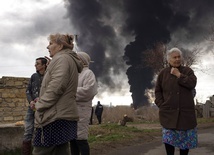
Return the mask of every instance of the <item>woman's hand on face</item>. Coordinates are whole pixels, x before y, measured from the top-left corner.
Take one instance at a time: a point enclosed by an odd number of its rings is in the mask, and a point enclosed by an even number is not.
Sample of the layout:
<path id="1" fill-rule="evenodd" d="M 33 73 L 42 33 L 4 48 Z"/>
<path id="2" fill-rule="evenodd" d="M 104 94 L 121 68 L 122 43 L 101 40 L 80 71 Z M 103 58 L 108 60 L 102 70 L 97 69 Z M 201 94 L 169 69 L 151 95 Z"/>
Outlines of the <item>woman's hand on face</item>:
<path id="1" fill-rule="evenodd" d="M 177 68 L 172 67 L 170 72 L 173 76 L 174 75 L 178 78 L 180 78 L 181 73 L 180 72 Z"/>

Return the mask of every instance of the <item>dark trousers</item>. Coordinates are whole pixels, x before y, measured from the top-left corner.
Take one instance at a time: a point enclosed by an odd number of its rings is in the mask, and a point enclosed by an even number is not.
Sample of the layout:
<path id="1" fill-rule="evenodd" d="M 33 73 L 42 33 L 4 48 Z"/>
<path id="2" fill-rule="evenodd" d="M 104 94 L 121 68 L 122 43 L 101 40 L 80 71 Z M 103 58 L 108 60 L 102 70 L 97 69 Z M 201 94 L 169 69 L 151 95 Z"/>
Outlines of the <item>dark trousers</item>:
<path id="1" fill-rule="evenodd" d="M 93 117 L 94 111 L 93 107 L 92 107 L 90 119 L 90 121 L 89 125 L 92 125 L 93 123 Z"/>
<path id="2" fill-rule="evenodd" d="M 165 147 L 167 155 L 174 155 L 175 147 L 171 145 L 165 143 Z M 189 149 L 184 150 L 180 149 L 180 155 L 188 155 Z"/>
<path id="3" fill-rule="evenodd" d="M 97 115 L 98 123 L 101 124 L 102 120 L 101 115 Z"/>
<path id="4" fill-rule="evenodd" d="M 69 144 L 67 141 L 67 143 L 55 146 L 47 147 L 34 147 L 32 155 L 66 155 L 70 154 L 69 149 Z"/>
<path id="5" fill-rule="evenodd" d="M 81 155 L 79 154 L 84 155 L 90 155 L 90 150 L 89 145 L 87 140 L 74 140 L 70 141 L 70 143 L 71 155 Z"/>
<path id="6" fill-rule="evenodd" d="M 93 114 L 91 114 L 89 125 L 93 125 Z"/>

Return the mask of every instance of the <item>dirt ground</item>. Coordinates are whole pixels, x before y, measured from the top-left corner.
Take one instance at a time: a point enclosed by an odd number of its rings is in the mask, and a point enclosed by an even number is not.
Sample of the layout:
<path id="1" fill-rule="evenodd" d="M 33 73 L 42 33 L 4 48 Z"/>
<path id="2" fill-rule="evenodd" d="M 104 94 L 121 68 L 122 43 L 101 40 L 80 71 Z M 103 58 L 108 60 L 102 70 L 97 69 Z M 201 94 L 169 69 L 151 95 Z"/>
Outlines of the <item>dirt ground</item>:
<path id="1" fill-rule="evenodd" d="M 113 142 L 106 144 L 107 143 L 103 144 L 96 145 L 96 148 L 94 147 L 91 148 L 91 155 L 106 155 L 110 153 L 110 152 L 114 152 L 118 150 L 120 150 L 126 147 L 131 146 L 145 144 L 161 140 L 161 126 L 158 124 L 138 124 L 136 125 L 127 125 L 130 126 L 134 126 L 140 129 L 159 129 L 155 132 L 146 133 L 143 135 L 141 135 L 132 140 L 123 141 L 119 142 Z M 208 128 L 212 126 L 214 126 L 214 122 L 210 123 L 202 124 L 198 125 L 198 127 L 199 129 Z"/>

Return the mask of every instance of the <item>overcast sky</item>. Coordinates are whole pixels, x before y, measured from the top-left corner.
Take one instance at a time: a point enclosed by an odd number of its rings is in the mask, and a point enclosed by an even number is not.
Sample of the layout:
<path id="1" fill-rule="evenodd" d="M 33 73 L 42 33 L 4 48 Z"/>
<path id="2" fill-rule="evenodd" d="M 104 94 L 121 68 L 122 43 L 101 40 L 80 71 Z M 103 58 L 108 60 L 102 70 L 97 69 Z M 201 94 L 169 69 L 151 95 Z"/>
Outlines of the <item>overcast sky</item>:
<path id="1" fill-rule="evenodd" d="M 48 44 L 47 38 L 50 33 L 63 32 L 72 32 L 72 27 L 68 20 L 64 17 L 66 13 L 66 9 L 64 7 L 64 1 L 60 0 L 8 0 L 6 1 L 1 1 L 0 10 L 0 47 L 1 51 L 0 64 L 0 76 L 14 76 L 29 77 L 35 70 L 34 66 L 35 62 L 35 58 L 42 56 L 49 55 L 46 48 Z"/>
<path id="2" fill-rule="evenodd" d="M 48 44 L 47 38 L 49 34 L 58 32 L 63 33 L 75 33 L 75 30 L 72 26 L 71 22 L 66 16 L 67 11 L 64 5 L 64 0 L 6 0 L 1 2 L 0 9 L 0 48 L 1 52 L 0 63 L 0 77 L 5 76 L 26 77 L 30 77 L 33 72 L 35 72 L 34 63 L 35 65 L 35 58 L 42 56 L 49 56 L 48 52 L 46 48 Z M 202 68 L 203 72 L 198 69 L 195 71 L 198 78 L 197 91 L 197 95 L 196 97 L 199 101 L 204 102 L 210 96 L 214 94 L 214 67 L 213 54 L 208 53 L 203 55 L 199 58 L 201 62 L 198 68 Z M 127 83 L 123 86 L 127 88 L 123 93 L 126 97 L 121 98 L 121 102 L 128 104 L 131 102 L 131 97 L 126 95 L 130 95 L 127 80 L 125 73 L 124 72 L 123 77 L 118 77 L 118 81 L 122 78 Z M 108 99 L 106 103 L 112 102 L 113 98 L 117 98 L 118 94 L 116 94 L 111 96 L 112 100 Z M 206 68 L 208 70 L 203 70 Z M 94 100 L 97 101 L 98 99 Z"/>
<path id="3" fill-rule="evenodd" d="M 25 77 L 30 77 L 35 71 L 35 58 L 42 56 L 49 56 L 48 50 L 46 48 L 49 43 L 47 39 L 50 34 L 59 32 L 60 33 L 67 33 L 74 34 L 76 33 L 70 21 L 66 16 L 67 11 L 63 0 L 8 0 L 4 1 L 1 1 L 0 10 L 0 47 L 1 51 L 0 64 L 0 77 L 4 76 Z M 101 100 L 104 104 L 108 104 L 112 103 L 112 105 L 120 104 L 124 104 L 128 105 L 132 102 L 129 91 L 128 80 L 124 80 L 125 82 L 124 88 L 121 92 L 124 96 L 123 98 L 117 99 L 121 96 L 117 94 L 111 94 L 111 97 L 106 98 Z M 94 104 L 104 96 L 108 94 L 99 94 L 100 98 L 95 98 Z M 122 77 L 118 77 L 119 79 Z"/>

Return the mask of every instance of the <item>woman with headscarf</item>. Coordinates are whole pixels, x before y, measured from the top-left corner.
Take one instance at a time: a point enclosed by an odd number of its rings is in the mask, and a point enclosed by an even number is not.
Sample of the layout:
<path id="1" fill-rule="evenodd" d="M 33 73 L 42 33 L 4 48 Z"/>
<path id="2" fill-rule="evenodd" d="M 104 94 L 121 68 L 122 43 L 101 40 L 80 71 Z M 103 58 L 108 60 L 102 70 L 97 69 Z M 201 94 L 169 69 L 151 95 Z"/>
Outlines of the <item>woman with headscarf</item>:
<path id="1" fill-rule="evenodd" d="M 76 102 L 78 107 L 79 117 L 78 125 L 77 140 L 74 140 L 70 141 L 71 154 L 74 155 L 89 155 L 90 153 L 90 148 L 87 140 L 88 138 L 89 128 L 91 113 L 92 105 L 92 101 L 94 97 L 97 93 L 97 82 L 94 74 L 92 70 L 89 69 L 89 65 L 91 60 L 89 55 L 87 53 L 83 52 L 77 52 L 77 54 L 82 62 L 84 66 L 84 67 L 81 73 L 79 73 L 78 84 L 76 98 Z"/>

